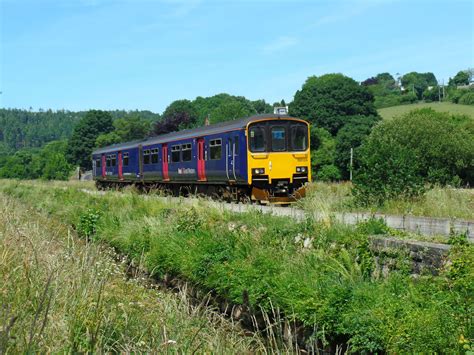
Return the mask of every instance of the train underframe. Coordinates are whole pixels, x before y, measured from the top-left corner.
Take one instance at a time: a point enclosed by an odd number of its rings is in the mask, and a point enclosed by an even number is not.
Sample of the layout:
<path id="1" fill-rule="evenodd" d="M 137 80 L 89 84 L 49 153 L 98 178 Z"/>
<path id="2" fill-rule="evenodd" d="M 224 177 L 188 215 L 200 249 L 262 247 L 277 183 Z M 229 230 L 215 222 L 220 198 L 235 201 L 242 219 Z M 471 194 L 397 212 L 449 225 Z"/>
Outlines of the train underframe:
<path id="1" fill-rule="evenodd" d="M 239 202 L 243 203 L 258 202 L 264 204 L 280 204 L 284 205 L 293 203 L 305 196 L 305 187 L 307 180 L 300 180 L 290 184 L 289 179 L 281 179 L 269 184 L 268 182 L 256 181 L 251 185 L 227 184 L 166 182 L 138 181 L 131 182 L 127 181 L 96 180 L 96 186 L 98 190 L 115 189 L 121 189 L 128 186 L 133 186 L 143 192 L 160 191 L 164 194 L 176 196 L 208 196 L 218 200 L 223 200 L 229 202 Z"/>

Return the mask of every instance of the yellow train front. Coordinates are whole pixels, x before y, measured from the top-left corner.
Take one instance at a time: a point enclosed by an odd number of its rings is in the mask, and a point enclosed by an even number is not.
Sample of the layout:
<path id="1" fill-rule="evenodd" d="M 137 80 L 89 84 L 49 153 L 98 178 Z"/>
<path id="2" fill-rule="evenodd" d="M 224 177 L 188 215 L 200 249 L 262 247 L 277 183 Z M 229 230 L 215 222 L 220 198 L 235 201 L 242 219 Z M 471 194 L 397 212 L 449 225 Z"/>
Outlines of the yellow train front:
<path id="1" fill-rule="evenodd" d="M 283 115 L 270 115 L 266 117 L 254 117 L 246 126 L 247 148 L 247 158 L 248 182 L 251 187 L 251 196 L 253 200 L 284 204 L 292 202 L 305 196 L 305 184 L 311 180 L 310 144 L 309 125 L 306 121 Z"/>

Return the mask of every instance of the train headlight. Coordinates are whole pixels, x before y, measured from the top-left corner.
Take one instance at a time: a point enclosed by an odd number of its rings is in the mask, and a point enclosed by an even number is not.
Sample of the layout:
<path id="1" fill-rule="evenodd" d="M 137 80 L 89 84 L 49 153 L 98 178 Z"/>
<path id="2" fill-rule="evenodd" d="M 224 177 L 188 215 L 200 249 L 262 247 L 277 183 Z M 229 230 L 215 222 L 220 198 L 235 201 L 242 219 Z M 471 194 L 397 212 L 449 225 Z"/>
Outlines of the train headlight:
<path id="1" fill-rule="evenodd" d="M 265 169 L 263 168 L 254 168 L 256 169 L 252 169 L 252 174 L 254 175 L 258 175 L 265 174 Z"/>
<path id="2" fill-rule="evenodd" d="M 296 170 L 297 173 L 306 173 L 307 171 L 307 167 L 303 166 L 304 167 L 297 167 Z"/>

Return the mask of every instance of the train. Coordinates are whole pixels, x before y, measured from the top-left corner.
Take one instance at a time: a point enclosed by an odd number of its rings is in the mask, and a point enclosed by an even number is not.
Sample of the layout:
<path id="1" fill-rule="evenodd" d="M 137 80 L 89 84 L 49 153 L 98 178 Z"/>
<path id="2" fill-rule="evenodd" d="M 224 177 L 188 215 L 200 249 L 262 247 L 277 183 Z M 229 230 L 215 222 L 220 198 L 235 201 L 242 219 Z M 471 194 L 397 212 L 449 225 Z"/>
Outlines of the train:
<path id="1" fill-rule="evenodd" d="M 228 200 L 239 201 L 257 201 L 262 203 L 289 204 L 305 196 L 305 186 L 311 180 L 310 135 L 308 122 L 285 114 L 262 114 L 240 119 L 170 133 L 141 140 L 113 145 L 97 149 L 92 154 L 93 179 L 99 189 L 132 185 L 145 189 L 155 188 L 176 193 L 209 195 Z"/>

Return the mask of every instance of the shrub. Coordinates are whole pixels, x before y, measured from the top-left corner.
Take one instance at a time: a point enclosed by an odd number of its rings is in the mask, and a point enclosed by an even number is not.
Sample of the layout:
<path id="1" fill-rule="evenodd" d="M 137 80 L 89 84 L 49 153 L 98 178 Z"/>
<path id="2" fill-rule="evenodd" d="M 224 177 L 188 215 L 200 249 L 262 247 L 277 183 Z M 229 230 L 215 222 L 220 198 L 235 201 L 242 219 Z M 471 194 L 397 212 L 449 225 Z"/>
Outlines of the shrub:
<path id="1" fill-rule="evenodd" d="M 413 110 L 404 116 L 395 118 L 389 121 L 384 121 L 377 125 L 359 151 L 359 167 L 354 176 L 355 189 L 354 194 L 359 202 L 365 204 L 373 202 L 380 204 L 386 200 L 399 197 L 404 198 L 410 198 L 423 194 L 425 183 L 436 184 L 472 184 L 474 179 L 474 145 L 473 132 L 459 123 L 464 120 L 446 113 L 440 113 L 430 109 Z"/>
<path id="2" fill-rule="evenodd" d="M 434 86 L 436 87 L 428 88 L 423 92 L 423 99 L 427 102 L 439 101 L 439 88 L 438 86 Z"/>
<path id="3" fill-rule="evenodd" d="M 338 167 L 334 165 L 330 164 L 332 165 L 325 165 L 320 168 L 316 173 L 316 177 L 318 180 L 325 181 L 336 181 L 341 179 L 341 173 Z"/>
<path id="4" fill-rule="evenodd" d="M 466 93 L 460 97 L 459 102 L 459 104 L 472 105 L 474 105 L 474 92 L 468 92 Z"/>
<path id="5" fill-rule="evenodd" d="M 406 94 L 400 96 L 400 103 L 404 104 L 409 103 L 414 103 L 418 101 L 416 94 L 410 92 Z"/>

